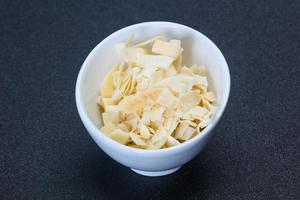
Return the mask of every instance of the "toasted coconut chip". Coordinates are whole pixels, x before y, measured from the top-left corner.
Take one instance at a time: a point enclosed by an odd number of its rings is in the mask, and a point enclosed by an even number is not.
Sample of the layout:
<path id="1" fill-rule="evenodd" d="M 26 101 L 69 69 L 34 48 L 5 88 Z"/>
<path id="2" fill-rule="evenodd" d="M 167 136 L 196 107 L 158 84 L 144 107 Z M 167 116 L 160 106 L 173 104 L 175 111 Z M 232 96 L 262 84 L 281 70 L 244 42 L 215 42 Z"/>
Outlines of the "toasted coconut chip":
<path id="1" fill-rule="evenodd" d="M 195 106 L 195 107 L 189 110 L 189 112 L 193 118 L 198 119 L 202 119 L 208 112 L 209 111 L 205 108 L 199 106 Z"/>
<path id="2" fill-rule="evenodd" d="M 199 104 L 201 100 L 202 99 L 200 94 L 196 91 L 190 91 L 186 93 L 180 98 L 182 111 L 185 112 Z"/>
<path id="3" fill-rule="evenodd" d="M 129 138 L 130 138 L 128 133 L 120 129 L 116 129 L 112 131 L 109 135 L 109 137 L 118 142 L 122 144 L 125 144 L 129 142 Z"/>
<path id="4" fill-rule="evenodd" d="M 120 109 L 118 105 L 110 105 L 106 106 L 106 112 L 112 112 L 119 113 L 120 111 Z"/>
<path id="5" fill-rule="evenodd" d="M 101 131 L 105 133 L 107 135 L 109 135 L 112 131 L 116 129 L 118 127 L 116 125 L 109 122 L 108 123 L 104 125 L 101 129 Z"/>
<path id="6" fill-rule="evenodd" d="M 150 111 L 144 111 L 144 112 L 141 119 L 141 123 L 144 125 L 149 125 L 150 123 L 151 115 Z"/>
<path id="7" fill-rule="evenodd" d="M 194 128 L 190 127 L 188 127 L 182 136 L 177 139 L 180 139 L 185 141 L 190 139 L 195 135 L 196 131 Z"/>
<path id="8" fill-rule="evenodd" d="M 178 118 L 174 117 L 169 117 L 171 118 L 167 118 L 165 121 L 165 125 L 164 126 L 169 134 L 169 135 L 173 133 L 177 126 L 179 122 Z"/>
<path id="9" fill-rule="evenodd" d="M 193 73 L 201 76 L 205 76 L 206 75 L 206 71 L 204 67 L 203 66 L 199 66 L 199 67 L 195 65 L 194 64 L 191 68 L 191 69 L 193 72 Z"/>
<path id="10" fill-rule="evenodd" d="M 156 84 L 156 86 L 169 88 L 172 92 L 178 95 L 183 94 L 191 90 L 194 83 L 194 78 L 186 75 L 179 74 L 181 75 L 172 76 L 160 81 Z"/>
<path id="11" fill-rule="evenodd" d="M 112 74 L 112 78 L 113 84 L 115 88 L 120 88 L 122 84 L 123 80 L 125 77 L 125 76 L 124 72 L 120 71 L 113 71 Z"/>
<path id="12" fill-rule="evenodd" d="M 145 100 L 151 100 L 155 102 L 160 93 L 161 93 L 162 89 L 163 88 L 152 88 L 154 89 L 149 89 L 148 91 L 140 93 L 139 97 L 140 95 L 140 99 L 141 98 Z"/>
<path id="13" fill-rule="evenodd" d="M 119 123 L 118 125 L 117 123 L 117 127 L 123 131 L 128 132 L 129 132 L 129 131 L 128 127 L 124 124 L 123 123 Z"/>
<path id="14" fill-rule="evenodd" d="M 194 75 L 193 71 L 189 68 L 185 66 L 183 68 L 182 66 L 179 70 L 180 73 L 190 76 L 193 76 Z"/>
<path id="15" fill-rule="evenodd" d="M 137 63 L 137 54 L 145 54 L 147 53 L 145 49 L 141 48 L 127 47 L 129 48 L 124 48 L 120 53 L 120 55 L 124 61 L 128 62 L 132 62 Z"/>
<path id="16" fill-rule="evenodd" d="M 183 120 L 189 120 L 189 121 L 193 120 L 193 117 L 192 116 L 189 112 L 185 111 L 181 111 L 183 112 L 179 112 L 175 115 L 177 116 Z"/>
<path id="17" fill-rule="evenodd" d="M 172 106 L 166 108 L 165 112 L 163 114 L 163 118 L 167 119 L 173 116 L 177 116 L 175 115 L 176 111 L 176 107 L 172 105 Z"/>
<path id="18" fill-rule="evenodd" d="M 184 134 L 189 127 L 189 124 L 184 122 L 183 122 L 179 124 L 175 132 L 175 133 L 174 137 L 178 139 L 181 139 L 184 135 Z"/>
<path id="19" fill-rule="evenodd" d="M 136 130 L 138 126 L 139 118 L 134 118 L 126 121 L 124 121 L 124 125 L 125 123 L 129 129 L 132 131 Z"/>
<path id="20" fill-rule="evenodd" d="M 153 38 L 143 42 L 137 44 L 133 47 L 143 47 L 156 41 L 157 40 L 159 40 L 163 38 L 163 36 L 157 36 Z"/>
<path id="21" fill-rule="evenodd" d="M 149 86 L 150 82 L 150 80 L 148 79 L 144 79 L 140 81 L 137 81 L 136 90 L 136 92 L 141 92 L 147 90 Z"/>
<path id="22" fill-rule="evenodd" d="M 142 109 L 147 105 L 147 102 L 138 96 L 136 95 L 125 96 L 124 98 L 120 103 L 121 110 L 126 113 L 130 113 L 137 112 Z"/>
<path id="23" fill-rule="evenodd" d="M 189 120 L 181 120 L 178 122 L 183 123 L 188 123 L 189 125 L 190 126 L 195 128 L 195 126 L 196 128 L 198 124 L 196 122 Z"/>
<path id="24" fill-rule="evenodd" d="M 132 132 L 129 132 L 129 135 L 133 142 L 138 145 L 142 147 L 147 147 L 148 145 L 145 139 L 142 138 L 138 135 Z"/>
<path id="25" fill-rule="evenodd" d="M 170 42 L 166 42 L 161 40 L 156 40 L 153 45 L 152 50 L 153 53 L 155 53 L 167 56 L 173 57 L 175 60 L 179 56 L 181 49 L 181 41 L 179 40 L 171 40 Z"/>
<path id="26" fill-rule="evenodd" d="M 168 107 L 172 106 L 173 105 L 175 100 L 175 96 L 171 93 L 169 89 L 165 88 L 164 88 L 159 95 L 157 99 L 157 103 L 163 106 Z"/>
<path id="27" fill-rule="evenodd" d="M 164 131 L 160 131 L 156 133 L 155 133 L 151 139 L 150 142 L 152 143 L 148 146 L 152 149 L 159 149 L 163 147 L 167 140 L 168 134 Z"/>
<path id="28" fill-rule="evenodd" d="M 202 99 L 202 102 L 203 106 L 209 110 L 214 112 L 216 108 L 215 107 L 214 105 L 213 105 L 208 101 L 204 99 Z"/>
<path id="29" fill-rule="evenodd" d="M 119 123 L 120 118 L 120 114 L 118 106 L 108 106 L 104 109 L 106 109 L 106 111 L 102 113 L 103 121 L 105 125 L 111 123 L 115 124 Z"/>
<path id="30" fill-rule="evenodd" d="M 155 55 L 147 55 L 139 53 L 138 55 L 137 53 L 137 64 L 142 67 L 145 68 L 163 68 L 165 69 L 169 67 L 174 60 L 173 58 L 167 56 Z"/>
<path id="31" fill-rule="evenodd" d="M 178 69 L 181 67 L 182 63 L 182 56 L 183 48 L 181 48 L 179 54 L 178 58 L 173 62 L 175 68 Z"/>
<path id="32" fill-rule="evenodd" d="M 208 82 L 206 77 L 201 76 L 197 75 L 194 75 L 194 86 L 195 86 L 202 89 L 206 91 L 208 86 Z"/>
<path id="33" fill-rule="evenodd" d="M 146 138 L 144 139 L 149 139 L 151 136 L 151 134 L 149 130 L 145 125 L 141 125 L 140 129 L 140 133 L 141 137 Z"/>
<path id="34" fill-rule="evenodd" d="M 173 137 L 172 136 L 168 136 L 167 138 L 166 145 L 165 143 L 166 147 L 170 147 L 175 146 L 180 144 L 180 142 Z"/>
<path id="35" fill-rule="evenodd" d="M 131 83 L 132 84 L 131 80 L 132 81 L 130 77 L 126 82 L 127 83 L 124 83 L 120 89 L 120 91 L 123 97 L 129 95 L 130 95 L 130 94 L 129 90 L 130 91 L 132 87 Z"/>
<path id="36" fill-rule="evenodd" d="M 148 90 L 144 92 L 142 92 L 136 95 L 126 96 L 120 103 L 121 110 L 124 112 L 130 113 L 139 111 L 144 109 L 147 105 L 147 101 L 151 100 L 155 102 L 162 89 L 160 88 L 153 88 L 155 89 Z"/>
<path id="37" fill-rule="evenodd" d="M 150 125 L 152 128 L 156 130 L 160 130 L 162 127 L 162 122 L 159 120 L 155 121 L 150 121 Z"/>
<path id="38" fill-rule="evenodd" d="M 162 119 L 162 115 L 165 110 L 165 108 L 160 106 L 159 106 L 152 108 L 152 110 L 150 112 L 150 120 L 153 121 L 160 121 Z"/>
<path id="39" fill-rule="evenodd" d="M 101 90 L 101 96 L 104 98 L 108 98 L 112 97 L 114 89 L 113 78 L 112 74 L 110 71 L 105 77 L 102 83 Z"/>
<path id="40" fill-rule="evenodd" d="M 119 102 L 117 100 L 110 98 L 102 98 L 103 106 L 104 108 L 110 105 L 115 105 Z"/>
<path id="41" fill-rule="evenodd" d="M 139 118 L 139 114 L 135 112 L 136 113 L 130 113 L 126 114 L 126 120 L 131 120 L 132 119 Z"/>
<path id="42" fill-rule="evenodd" d="M 212 120 L 209 115 L 205 115 L 202 119 L 199 124 L 200 124 L 200 128 L 203 128 L 207 127 L 211 120 Z"/>

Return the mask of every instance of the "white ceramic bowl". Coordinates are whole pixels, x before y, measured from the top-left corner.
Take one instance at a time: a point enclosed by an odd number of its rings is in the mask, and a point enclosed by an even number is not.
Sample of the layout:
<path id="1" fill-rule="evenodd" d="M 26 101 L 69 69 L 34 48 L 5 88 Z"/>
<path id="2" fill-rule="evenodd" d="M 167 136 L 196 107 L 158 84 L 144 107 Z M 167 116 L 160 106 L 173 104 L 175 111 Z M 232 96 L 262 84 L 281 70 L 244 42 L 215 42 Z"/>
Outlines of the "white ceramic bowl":
<path id="1" fill-rule="evenodd" d="M 220 51 L 214 43 L 201 33 L 193 29 L 183 25 L 169 22 L 147 22 L 129 26 L 115 32 L 106 38 L 93 49 L 84 62 L 78 76 L 76 86 L 76 104 L 81 119 L 88 132 L 100 148 L 112 158 L 118 162 L 130 168 L 134 171 L 140 174 L 150 176 L 160 176 L 169 174 L 174 172 L 197 155 L 205 146 L 213 134 L 213 130 L 216 126 L 226 106 L 228 100 L 230 89 L 230 73 L 225 59 Z M 135 35 L 134 42 L 140 42 L 159 35 L 163 35 L 167 38 L 181 40 L 184 49 L 183 58 L 183 63 L 188 66 L 192 64 L 203 64 L 207 70 L 210 89 L 215 92 L 218 106 L 216 114 L 212 122 L 201 133 L 190 140 L 177 146 L 169 148 L 157 150 L 144 150 L 132 148 L 118 143 L 108 137 L 99 130 L 102 124 L 98 107 L 96 103 L 99 93 L 100 85 L 105 75 L 116 62 L 118 62 L 119 58 L 114 49 L 115 44 L 126 41 L 131 34 Z"/>

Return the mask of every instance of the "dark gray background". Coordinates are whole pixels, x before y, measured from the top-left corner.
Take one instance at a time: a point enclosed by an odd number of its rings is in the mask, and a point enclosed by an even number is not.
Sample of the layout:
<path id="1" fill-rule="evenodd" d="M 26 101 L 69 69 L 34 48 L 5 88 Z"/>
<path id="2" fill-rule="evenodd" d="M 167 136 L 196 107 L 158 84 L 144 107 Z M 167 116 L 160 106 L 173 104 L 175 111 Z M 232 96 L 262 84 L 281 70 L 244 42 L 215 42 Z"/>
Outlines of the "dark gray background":
<path id="1" fill-rule="evenodd" d="M 300 152 L 299 85 L 300 67 L 300 1 L 209 1 L 153 1 L 62 1 L 0 1 L 0 96 L 0 199 L 160 199 L 300 199 Z M 223 52 L 231 71 L 232 86 L 229 104 L 212 140 L 202 153 L 176 173 L 169 176 L 154 178 L 144 177 L 136 174 L 112 160 L 97 147 L 85 130 L 80 120 L 75 106 L 74 89 L 78 72 L 84 60 L 93 47 L 114 31 L 134 23 L 161 20 L 177 22 L 195 28 L 213 40 Z"/>

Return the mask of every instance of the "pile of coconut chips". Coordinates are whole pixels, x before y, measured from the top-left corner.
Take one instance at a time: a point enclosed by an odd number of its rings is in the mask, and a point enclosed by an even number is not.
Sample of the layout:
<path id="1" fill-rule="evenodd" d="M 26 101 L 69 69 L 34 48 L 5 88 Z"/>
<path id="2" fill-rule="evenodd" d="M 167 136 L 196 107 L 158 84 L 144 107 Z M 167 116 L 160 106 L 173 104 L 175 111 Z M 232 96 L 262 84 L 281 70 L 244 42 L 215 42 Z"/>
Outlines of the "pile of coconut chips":
<path id="1" fill-rule="evenodd" d="M 170 147 L 180 144 L 192 138 L 203 130 L 210 122 L 214 116 L 215 108 L 214 104 L 215 100 L 214 95 L 211 91 L 208 91 L 208 83 L 204 67 L 195 65 L 188 67 L 182 65 L 182 54 L 183 50 L 180 40 L 163 41 L 163 37 L 157 37 L 135 45 L 131 45 L 133 37 L 130 37 L 127 42 L 116 45 L 116 49 L 121 58 L 121 62 L 115 65 L 111 71 L 106 74 L 101 87 L 101 93 L 98 103 L 101 107 L 104 126 L 100 130 L 114 140 L 122 144 L 137 148 L 148 149 L 158 149 Z"/>

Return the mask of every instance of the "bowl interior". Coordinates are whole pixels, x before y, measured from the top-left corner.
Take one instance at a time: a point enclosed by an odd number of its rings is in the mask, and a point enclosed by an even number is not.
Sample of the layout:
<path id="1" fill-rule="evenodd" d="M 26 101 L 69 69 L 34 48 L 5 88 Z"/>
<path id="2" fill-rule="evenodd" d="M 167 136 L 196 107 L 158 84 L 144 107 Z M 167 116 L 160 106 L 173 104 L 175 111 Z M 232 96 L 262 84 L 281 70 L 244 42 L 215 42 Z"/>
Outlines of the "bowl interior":
<path id="1" fill-rule="evenodd" d="M 89 119 L 96 127 L 100 128 L 102 125 L 101 116 L 98 107 L 96 103 L 98 98 L 101 83 L 106 73 L 111 69 L 113 65 L 119 61 L 119 57 L 115 51 L 115 44 L 126 41 L 132 33 L 135 37 L 133 42 L 135 43 L 143 41 L 159 35 L 163 36 L 169 39 L 178 39 L 182 41 L 182 47 L 184 48 L 183 57 L 183 64 L 190 67 L 192 64 L 203 65 L 206 67 L 210 90 L 212 90 L 216 95 L 218 109 L 214 120 L 217 120 L 221 115 L 226 105 L 229 93 L 230 85 L 230 78 L 228 68 L 225 60 L 222 54 L 219 50 L 210 40 L 200 33 L 188 27 L 174 23 L 162 22 L 149 22 L 135 25 L 122 29 L 114 33 L 102 41 L 90 54 L 84 63 L 78 78 L 77 87 L 79 87 L 79 95 L 84 111 Z"/>

